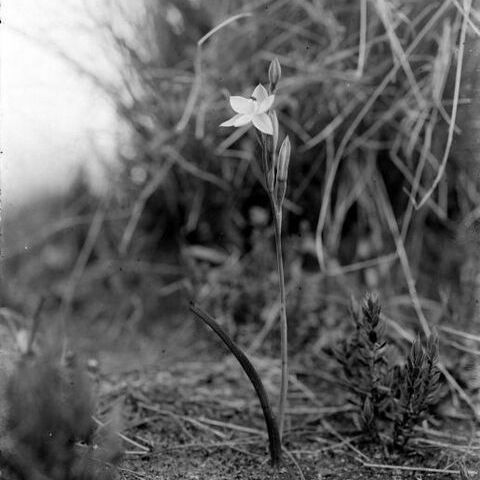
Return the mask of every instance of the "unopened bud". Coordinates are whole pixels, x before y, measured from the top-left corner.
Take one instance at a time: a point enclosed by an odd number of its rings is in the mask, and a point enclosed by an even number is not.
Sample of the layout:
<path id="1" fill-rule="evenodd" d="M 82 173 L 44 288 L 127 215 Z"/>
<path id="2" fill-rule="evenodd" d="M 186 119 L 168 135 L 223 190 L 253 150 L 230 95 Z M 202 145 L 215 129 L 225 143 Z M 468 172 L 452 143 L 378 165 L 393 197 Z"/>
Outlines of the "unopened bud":
<path id="1" fill-rule="evenodd" d="M 268 73 L 269 77 L 270 87 L 271 93 L 274 93 L 281 78 L 281 66 L 279 61 L 277 57 L 274 57 L 270 64 Z"/>
<path id="2" fill-rule="evenodd" d="M 286 136 L 280 148 L 278 159 L 277 176 L 277 180 L 280 181 L 286 182 L 288 175 L 288 168 L 290 159 L 291 151 L 291 146 L 290 141 L 288 136 Z"/>
<path id="3" fill-rule="evenodd" d="M 282 206 L 285 196 L 287 188 L 288 167 L 289 163 L 291 150 L 290 141 L 287 135 L 282 143 L 278 156 L 276 174 L 275 189 L 275 204 L 277 209 L 280 210 Z"/>
<path id="4" fill-rule="evenodd" d="M 287 182 L 285 181 L 279 181 L 278 178 L 275 183 L 274 196 L 275 205 L 277 213 L 280 212 L 284 201 L 287 188 Z"/>

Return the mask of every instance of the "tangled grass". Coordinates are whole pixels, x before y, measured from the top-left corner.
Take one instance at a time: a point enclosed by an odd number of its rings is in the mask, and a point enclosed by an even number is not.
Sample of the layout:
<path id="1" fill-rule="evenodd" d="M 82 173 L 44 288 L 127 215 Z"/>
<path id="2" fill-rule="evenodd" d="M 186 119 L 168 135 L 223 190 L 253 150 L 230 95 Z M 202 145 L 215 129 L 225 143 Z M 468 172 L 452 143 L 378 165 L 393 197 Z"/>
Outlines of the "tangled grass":
<path id="1" fill-rule="evenodd" d="M 454 311 L 461 327 L 468 328 L 477 294 L 478 257 L 476 233 L 480 195 L 475 164 L 462 154 L 460 132 L 469 119 L 467 77 L 475 68 L 467 54 L 477 32 L 478 15 L 470 1 L 361 0 L 354 6 L 347 0 L 318 2 L 303 0 L 212 2 L 146 0 L 133 12 L 126 4 L 115 11 L 92 12 L 92 21 L 101 33 L 107 56 L 118 76 L 107 79 L 73 59 L 73 63 L 111 97 L 125 128 L 128 148 L 119 149 L 120 183 L 101 201 L 82 190 L 82 201 L 69 203 L 71 220 L 54 232 L 71 231 L 58 244 L 74 241 L 75 248 L 69 252 L 52 287 L 64 319 L 81 305 L 93 308 L 88 299 L 93 290 L 121 298 L 111 316 L 135 320 L 152 315 L 151 299 L 158 297 L 159 283 L 167 294 L 187 287 L 202 299 L 211 296 L 215 311 L 224 314 L 236 335 L 243 328 L 238 319 L 254 325 L 261 310 L 263 323 L 247 331 L 249 351 L 257 351 L 275 324 L 277 300 L 272 293 L 273 276 L 255 282 L 260 262 L 268 269 L 271 251 L 267 204 L 258 180 L 261 174 L 254 161 L 257 155 L 255 141 L 244 129 L 228 132 L 219 128 L 229 92 L 246 91 L 263 79 L 267 64 L 277 55 L 284 73 L 276 106 L 281 130 L 289 135 L 295 152 L 285 204 L 285 220 L 288 294 L 292 296 L 290 318 L 299 325 L 298 346 L 313 336 L 316 354 L 330 339 L 319 319 L 334 328 L 338 323 L 339 292 L 382 286 L 389 309 L 397 312 L 401 323 L 388 323 L 402 339 L 412 340 L 411 330 L 422 330 L 427 338 L 432 324 L 440 324 L 445 345 L 455 350 L 476 351 L 475 340 L 456 330 L 442 330 L 442 323 Z M 175 244 L 176 259 L 193 268 L 189 279 L 157 259 L 168 242 Z M 411 424 L 400 414 L 393 419 L 392 442 L 401 446 L 411 432 Z M 433 359 L 433 347 L 427 347 L 428 355 L 413 349 L 408 360 L 415 371 L 417 359 Z M 30 259 L 24 272 L 33 272 L 41 284 L 42 270 Z M 363 398 L 364 427 L 373 428 L 368 403 Z M 400 391 L 393 399 L 407 410 L 413 405 Z M 27 256 L 17 251 L 9 266 L 15 269 Z M 35 248 L 39 251 L 53 235 L 42 233 Z M 460 392 L 461 372 L 449 378 Z M 453 359 L 448 366 L 451 372 L 460 366 Z M 426 411 L 418 408 L 416 422 Z M 252 312 L 244 306 L 258 304 Z"/>
<path id="2" fill-rule="evenodd" d="M 354 6 L 349 2 L 270 1 L 210 2 L 204 5 L 186 0 L 153 2 L 146 0 L 134 11 L 125 6 L 92 14 L 92 23 L 98 27 L 118 77 L 106 79 L 82 65 L 82 71 L 97 81 L 114 102 L 128 132 L 130 147 L 119 152 L 122 163 L 122 195 L 111 200 L 117 207 L 131 203 L 125 212 L 128 218 L 118 235 L 120 257 L 156 248 L 152 238 L 167 238 L 206 245 L 221 245 L 229 251 L 248 249 L 249 211 L 266 205 L 256 179 L 261 175 L 253 161 L 256 155 L 254 139 L 242 129 L 230 133 L 216 127 L 225 116 L 223 104 L 228 92 L 240 92 L 263 80 L 267 62 L 278 56 L 284 73 L 277 106 L 281 129 L 290 135 L 296 155 L 287 196 L 286 229 L 291 235 L 309 230 L 314 238 L 314 254 L 322 273 L 364 271 L 366 265 L 378 269 L 399 262 L 399 280 L 406 286 L 424 331 L 427 324 L 413 279 L 424 294 L 438 298 L 439 285 L 430 276 L 432 265 L 440 272 L 441 287 L 462 276 L 462 260 L 442 252 L 459 239 L 464 258 L 474 256 L 470 231 L 477 217 L 478 187 L 472 175 L 472 164 L 452 142 L 468 119 L 468 86 L 474 62 L 466 54 L 477 33 L 477 14 L 470 2 L 362 0 Z M 382 280 L 370 274 L 369 287 L 376 287 Z"/>
<path id="3" fill-rule="evenodd" d="M 228 92 L 242 92 L 263 80 L 267 65 L 276 55 L 282 64 L 283 78 L 276 103 L 281 129 L 290 136 L 295 153 L 286 200 L 285 234 L 300 234 L 309 244 L 309 253 L 323 275 L 333 276 L 357 274 L 370 289 L 384 284 L 388 271 L 393 294 L 408 293 L 423 332 L 429 332 L 421 296 L 439 301 L 446 289 L 451 291 L 452 301 L 462 305 L 464 318 L 471 318 L 475 291 L 475 269 L 465 266 L 477 262 L 474 234 L 479 196 L 474 163 L 463 157 L 460 131 L 471 119 L 467 96 L 473 92 L 475 59 L 468 54 L 478 32 L 478 14 L 469 0 L 447 2 L 432 0 L 427 2 L 375 0 L 320 2 L 275 0 L 271 1 L 210 2 L 145 0 L 133 9 L 126 3 L 90 11 L 91 28 L 98 33 L 115 75 L 103 78 L 91 65 L 70 57 L 70 62 L 97 84 L 114 103 L 125 128 L 126 148 L 119 147 L 121 185 L 99 206 L 89 250 L 99 248 L 93 239 L 96 229 L 107 230 L 101 255 L 113 256 L 112 261 L 123 263 L 134 257 L 152 261 L 164 242 L 213 247 L 243 256 L 251 248 L 252 212 L 268 206 L 257 180 L 262 175 L 254 161 L 257 155 L 254 139 L 242 129 L 229 132 L 219 128 Z"/>

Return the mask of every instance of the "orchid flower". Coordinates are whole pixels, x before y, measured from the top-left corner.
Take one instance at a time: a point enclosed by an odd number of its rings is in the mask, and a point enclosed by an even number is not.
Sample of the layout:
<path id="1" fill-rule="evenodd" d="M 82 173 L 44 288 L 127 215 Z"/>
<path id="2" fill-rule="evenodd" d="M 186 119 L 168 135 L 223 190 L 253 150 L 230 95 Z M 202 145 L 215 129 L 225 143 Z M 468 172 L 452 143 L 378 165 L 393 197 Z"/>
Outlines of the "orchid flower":
<path id="1" fill-rule="evenodd" d="M 273 135 L 273 125 L 269 116 L 266 112 L 272 107 L 275 96 L 269 95 L 266 89 L 260 83 L 255 89 L 250 98 L 246 98 L 239 96 L 230 96 L 230 104 L 232 108 L 237 114 L 230 119 L 222 123 L 220 126 L 225 127 L 240 127 L 252 123 L 261 132 L 268 135 Z"/>

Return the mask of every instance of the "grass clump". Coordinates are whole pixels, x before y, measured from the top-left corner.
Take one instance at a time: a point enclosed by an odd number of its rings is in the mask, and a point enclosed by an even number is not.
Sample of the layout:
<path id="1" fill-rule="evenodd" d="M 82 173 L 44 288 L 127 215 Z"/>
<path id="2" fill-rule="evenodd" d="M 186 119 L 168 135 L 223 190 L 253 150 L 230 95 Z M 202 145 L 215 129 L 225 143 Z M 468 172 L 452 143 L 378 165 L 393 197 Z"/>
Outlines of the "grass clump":
<path id="1" fill-rule="evenodd" d="M 101 449 L 94 448 L 95 430 L 92 418 L 94 407 L 93 397 L 86 376 L 73 356 L 67 359 L 66 365 L 62 365 L 52 353 L 35 354 L 28 352 L 22 354 L 8 380 L 5 389 L 4 431 L 0 433 L 0 464 L 5 468 L 1 472 L 8 480 L 39 480 L 43 479 L 58 480 L 95 480 L 113 478 L 112 466 L 119 458 L 119 449 L 113 438 L 106 441 Z"/>
<path id="2" fill-rule="evenodd" d="M 402 362 L 397 361 L 393 347 L 389 345 L 384 333 L 385 327 L 380 315 L 381 308 L 377 295 L 367 294 L 360 310 L 352 307 L 352 315 L 355 325 L 355 332 L 335 350 L 335 356 L 342 367 L 344 383 L 351 395 L 351 400 L 357 407 L 357 415 L 359 426 L 370 438 L 396 450 L 404 449 L 412 435 L 414 428 L 431 413 L 431 408 L 439 402 L 440 374 L 437 365 L 439 354 L 438 338 L 434 333 L 429 337 L 425 348 L 418 337 L 412 344 L 410 350 Z"/>

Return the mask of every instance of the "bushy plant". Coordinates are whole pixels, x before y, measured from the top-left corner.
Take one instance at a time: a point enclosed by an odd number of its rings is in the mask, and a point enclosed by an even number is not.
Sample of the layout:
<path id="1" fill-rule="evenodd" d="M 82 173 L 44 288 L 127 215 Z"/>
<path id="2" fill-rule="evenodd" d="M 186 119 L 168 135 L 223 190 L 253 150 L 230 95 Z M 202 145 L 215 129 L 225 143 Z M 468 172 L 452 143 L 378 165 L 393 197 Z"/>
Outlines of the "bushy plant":
<path id="1" fill-rule="evenodd" d="M 428 338 L 426 348 L 423 348 L 418 337 L 413 343 L 405 365 L 399 376 L 400 386 L 397 397 L 393 434 L 393 443 L 395 447 L 403 448 L 412 434 L 414 428 L 428 413 L 430 408 L 439 402 L 440 374 L 437 365 L 439 352 L 438 343 L 438 337 L 432 335 Z"/>
<path id="2" fill-rule="evenodd" d="M 57 358 L 51 353 L 34 354 L 29 351 L 22 354 L 8 380 L 5 391 L 4 431 L 0 432 L 0 459 L 2 478 L 14 480 L 96 480 L 113 478 L 112 464 L 118 461 L 121 451 L 112 436 L 100 449 L 93 449 L 95 430 L 92 418 L 94 410 L 94 403 L 89 384 L 85 375 L 75 358 L 70 356 L 66 365 L 61 365 Z M 82 447 L 77 446 L 77 442 L 84 442 Z"/>
<path id="3" fill-rule="evenodd" d="M 439 401 L 440 375 L 437 365 L 439 352 L 438 338 L 434 333 L 429 337 L 425 348 L 418 337 L 413 343 L 403 365 L 395 360 L 393 347 L 389 345 L 384 333 L 385 327 L 380 315 L 381 309 L 377 295 L 367 294 L 360 310 L 352 306 L 352 316 L 355 326 L 353 334 L 334 350 L 335 356 L 342 367 L 344 382 L 351 395 L 351 399 L 357 408 L 357 415 L 361 428 L 375 440 L 379 440 L 395 449 L 403 449 L 412 435 L 414 427 L 429 415 L 431 408 Z"/>

